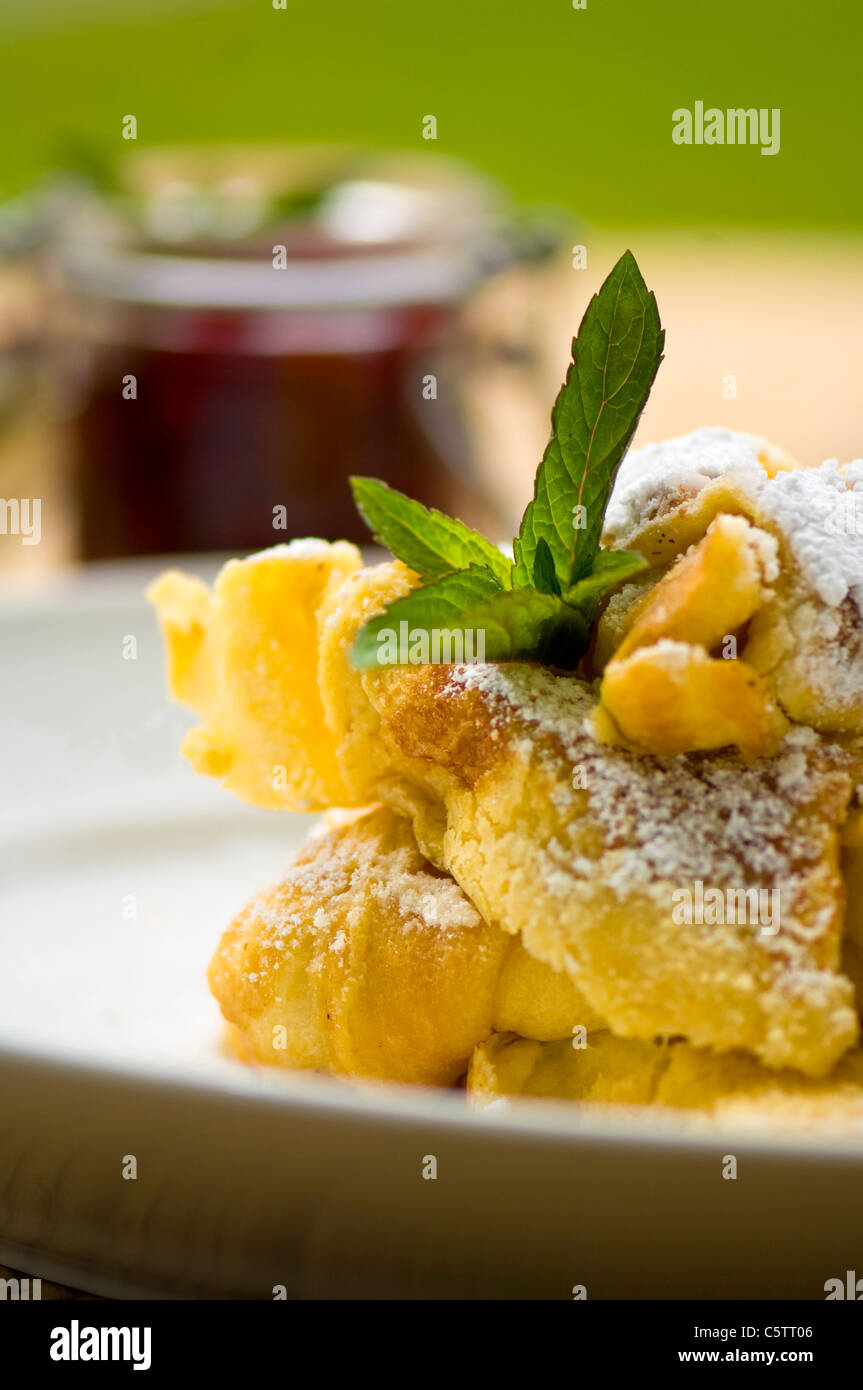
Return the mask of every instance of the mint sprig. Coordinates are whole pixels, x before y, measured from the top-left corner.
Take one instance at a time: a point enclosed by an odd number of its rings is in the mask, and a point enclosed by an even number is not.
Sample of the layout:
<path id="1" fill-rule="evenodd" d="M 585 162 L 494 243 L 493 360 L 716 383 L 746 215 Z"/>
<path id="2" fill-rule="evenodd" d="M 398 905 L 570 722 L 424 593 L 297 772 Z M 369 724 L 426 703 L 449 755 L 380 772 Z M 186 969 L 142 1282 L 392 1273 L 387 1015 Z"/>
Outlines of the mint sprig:
<path id="1" fill-rule="evenodd" d="M 352 647 L 352 661 L 359 667 L 425 659 L 423 633 L 443 634 L 446 650 L 472 639 L 473 658 L 494 661 L 534 659 L 572 670 L 588 648 L 590 632 L 605 593 L 646 566 L 642 557 L 632 552 L 599 549 L 605 512 L 619 465 L 630 443 L 662 358 L 664 339 L 654 295 L 647 288 L 632 253 L 626 251 L 589 304 L 572 345 L 572 360 L 552 411 L 552 435 L 537 471 L 534 492 L 513 545 L 514 564 L 479 532 L 370 478 L 351 479 L 356 505 L 378 540 L 418 573 L 423 583 L 364 626 Z M 476 657 L 481 632 L 482 656 Z"/>

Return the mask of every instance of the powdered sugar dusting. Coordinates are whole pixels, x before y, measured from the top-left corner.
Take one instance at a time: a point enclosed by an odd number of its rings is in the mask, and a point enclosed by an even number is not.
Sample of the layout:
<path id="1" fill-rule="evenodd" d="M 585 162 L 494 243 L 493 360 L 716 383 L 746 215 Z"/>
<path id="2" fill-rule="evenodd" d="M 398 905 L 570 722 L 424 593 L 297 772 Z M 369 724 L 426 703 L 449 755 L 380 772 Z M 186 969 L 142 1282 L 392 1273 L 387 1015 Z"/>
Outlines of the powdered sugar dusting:
<path id="1" fill-rule="evenodd" d="M 810 691 L 829 721 L 837 712 L 856 725 L 863 704 L 863 459 L 841 467 L 836 460 L 826 460 L 819 468 L 792 468 L 763 440 L 725 430 L 706 429 L 630 454 L 621 466 L 606 517 L 606 534 L 617 547 L 631 544 L 644 525 L 687 504 L 715 478 L 732 474 L 738 498 L 748 499 L 743 508 L 763 534 L 779 541 L 790 582 L 778 598 L 771 622 L 788 625 L 776 682 Z M 764 550 L 759 559 L 765 584 L 779 580 L 778 552 Z"/>
<path id="2" fill-rule="evenodd" d="M 248 558 L 247 563 L 265 562 L 281 558 L 299 561 L 326 559 L 333 549 L 330 543 L 316 537 L 301 537 L 280 543 L 257 552 Z"/>
<path id="3" fill-rule="evenodd" d="M 522 664 L 505 665 L 485 663 L 453 667 L 448 687 L 443 690 L 472 689 L 480 690 L 493 707 L 497 705 L 502 715 L 506 710 L 515 710 L 522 719 L 538 732 L 555 735 L 572 753 L 581 737 L 584 723 L 596 704 L 596 698 L 590 686 L 579 679 L 560 677 L 545 667 Z M 576 742 L 569 746 L 569 741 L 574 738 Z"/>
<path id="4" fill-rule="evenodd" d="M 619 544 L 659 513 L 692 499 L 712 480 L 733 472 L 747 490 L 758 490 L 768 476 L 762 461 L 763 441 L 746 434 L 718 428 L 702 428 L 684 436 L 642 448 L 627 455 L 620 467 L 605 518 L 605 529 L 616 537 Z"/>
<path id="5" fill-rule="evenodd" d="M 774 584 L 779 577 L 780 572 L 779 553 L 779 547 L 775 537 L 759 529 L 753 529 L 746 534 L 746 543 L 754 553 L 759 567 L 762 583 L 766 585 Z"/>
<path id="6" fill-rule="evenodd" d="M 481 916 L 453 879 L 430 866 L 412 843 L 385 845 L 371 816 L 367 825 L 355 821 L 340 838 L 338 832 L 312 856 L 303 850 L 279 884 L 263 890 L 246 909 L 246 917 L 253 921 L 259 947 L 257 971 L 244 977 L 254 983 L 278 966 L 278 954 L 309 946 L 313 936 L 311 972 L 322 970 L 325 954 L 343 957 L 350 952 L 352 932 L 364 930 L 372 909 L 404 933 L 424 933 L 435 940 L 449 933 L 481 929 Z M 410 832 L 405 821 L 403 839 L 409 839 Z"/>
<path id="7" fill-rule="evenodd" d="M 836 608 L 850 595 L 863 613 L 863 461 L 857 460 L 841 468 L 836 460 L 827 460 L 818 468 L 780 469 L 770 478 L 764 460 L 769 454 L 767 443 L 752 436 L 723 429 L 700 429 L 691 434 L 634 452 L 623 459 L 606 513 L 605 529 L 618 545 L 624 545 L 649 521 L 692 500 L 711 480 L 732 474 L 739 489 L 752 499 L 756 520 L 776 530 L 785 541 L 805 584 L 829 607 Z"/>
<path id="8" fill-rule="evenodd" d="M 811 729 L 792 729 L 776 757 L 748 763 L 735 752 L 693 753 L 670 758 L 642 755 L 597 742 L 586 719 L 596 702 L 596 693 L 578 677 L 558 676 L 543 668 L 523 665 L 455 667 L 445 694 L 469 689 L 480 690 L 500 731 L 505 729 L 518 755 L 543 758 L 553 777 L 553 794 L 567 823 L 577 828 L 581 818 L 575 798 L 586 798 L 588 813 L 602 831 L 601 879 L 619 898 L 697 879 L 717 885 L 780 887 L 790 902 L 800 878 L 823 854 L 824 819 L 812 806 L 826 756 L 838 767 L 845 759 L 839 749 L 826 747 Z M 573 892 L 573 878 L 597 876 L 598 862 L 574 857 L 571 845 L 549 846 L 548 886 L 562 895 Z M 793 936 L 794 921 L 783 923 Z"/>
<path id="9" fill-rule="evenodd" d="M 857 461 L 841 471 L 836 460 L 827 460 L 818 468 L 777 474 L 760 489 L 758 507 L 763 520 L 774 524 L 784 537 L 805 580 L 823 602 L 831 608 L 838 607 L 849 594 L 863 611 L 863 462 Z"/>

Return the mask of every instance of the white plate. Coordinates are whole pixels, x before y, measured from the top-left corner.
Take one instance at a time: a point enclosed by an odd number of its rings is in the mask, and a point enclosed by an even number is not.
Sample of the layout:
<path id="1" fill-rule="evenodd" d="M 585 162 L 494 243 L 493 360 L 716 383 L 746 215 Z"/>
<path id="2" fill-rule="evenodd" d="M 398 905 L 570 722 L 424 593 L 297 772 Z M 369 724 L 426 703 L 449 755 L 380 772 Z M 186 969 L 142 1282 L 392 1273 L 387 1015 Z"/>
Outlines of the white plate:
<path id="1" fill-rule="evenodd" d="M 307 818 L 256 813 L 190 772 L 175 750 L 187 716 L 164 701 L 160 639 L 140 592 L 153 566 L 101 569 L 39 594 L 0 601 L 2 872 L 0 876 L 0 1261 L 104 1294 L 270 1296 L 277 1284 L 300 1296 L 569 1298 L 576 1284 L 595 1297 L 823 1297 L 824 1280 L 863 1266 L 863 1148 L 692 1133 L 670 1120 L 580 1116 L 570 1107 L 535 1103 L 471 1116 L 459 1095 L 380 1087 L 355 1089 L 322 1079 L 251 1071 L 222 1053 L 217 1013 L 203 973 L 222 926 L 257 886 L 274 875 L 307 829 Z M 738 1156 L 738 1180 L 722 1179 L 723 1157 Z M 427 1155 L 437 1157 L 437 1179 L 422 1177 Z M 138 1160 L 135 1181 L 121 1176 L 129 1154 Z M 123 641 L 137 638 L 137 658 L 124 660 Z"/>

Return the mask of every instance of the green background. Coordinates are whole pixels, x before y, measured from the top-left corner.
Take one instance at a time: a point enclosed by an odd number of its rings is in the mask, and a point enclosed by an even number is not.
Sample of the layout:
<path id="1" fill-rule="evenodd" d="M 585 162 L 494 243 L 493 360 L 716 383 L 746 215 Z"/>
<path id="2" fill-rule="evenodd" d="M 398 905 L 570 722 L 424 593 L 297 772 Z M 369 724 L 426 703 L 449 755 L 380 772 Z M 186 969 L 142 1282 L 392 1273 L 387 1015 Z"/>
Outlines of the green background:
<path id="1" fill-rule="evenodd" d="M 422 149 L 421 118 L 430 112 L 438 119 L 438 150 L 467 157 L 499 176 L 527 203 L 559 202 L 598 225 L 859 227 L 863 210 L 860 147 L 863 101 L 860 67 L 863 10 L 849 0 L 590 0 L 585 11 L 574 11 L 570 0 L 290 0 L 284 12 L 267 0 L 4 0 L 0 27 L 0 111 L 4 129 L 0 191 L 20 191 L 72 141 L 91 139 L 110 155 L 120 152 L 122 115 L 136 114 L 141 144 L 202 139 L 345 139 Z M 701 98 L 707 105 L 781 108 L 782 148 L 772 159 L 753 147 L 675 147 L 671 141 L 671 111 Z"/>

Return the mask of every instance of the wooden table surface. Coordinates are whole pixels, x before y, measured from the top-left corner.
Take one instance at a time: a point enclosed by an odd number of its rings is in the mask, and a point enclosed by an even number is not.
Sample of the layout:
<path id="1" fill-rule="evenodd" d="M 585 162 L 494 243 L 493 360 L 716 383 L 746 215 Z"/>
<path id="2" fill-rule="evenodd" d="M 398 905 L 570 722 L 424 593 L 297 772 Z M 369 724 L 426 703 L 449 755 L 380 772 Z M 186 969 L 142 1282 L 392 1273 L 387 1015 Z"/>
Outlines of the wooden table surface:
<path id="1" fill-rule="evenodd" d="M 42 1279 L 40 1289 L 41 1301 L 83 1300 L 94 1301 L 96 1296 Z M 27 1279 L 32 1280 L 34 1276 L 26 1272 L 16 1270 L 0 1264 L 0 1280 Z"/>

